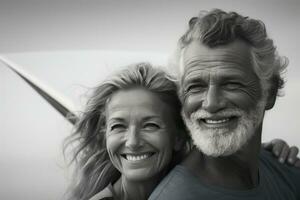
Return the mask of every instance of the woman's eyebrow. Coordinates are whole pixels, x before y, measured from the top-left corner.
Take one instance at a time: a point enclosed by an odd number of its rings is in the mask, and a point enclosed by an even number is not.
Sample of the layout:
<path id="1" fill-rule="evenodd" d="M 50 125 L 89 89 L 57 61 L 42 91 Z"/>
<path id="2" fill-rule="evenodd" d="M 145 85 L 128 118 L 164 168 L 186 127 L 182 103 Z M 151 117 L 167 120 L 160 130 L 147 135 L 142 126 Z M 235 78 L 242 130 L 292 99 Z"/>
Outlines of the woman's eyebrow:
<path id="1" fill-rule="evenodd" d="M 140 123 L 143 123 L 151 121 L 159 123 L 161 123 L 162 119 L 163 118 L 158 115 L 154 115 L 156 114 L 149 116 L 141 117 L 139 120 Z"/>
<path id="2" fill-rule="evenodd" d="M 119 117 L 108 117 L 108 122 L 125 122 L 126 120 L 126 119 Z"/>

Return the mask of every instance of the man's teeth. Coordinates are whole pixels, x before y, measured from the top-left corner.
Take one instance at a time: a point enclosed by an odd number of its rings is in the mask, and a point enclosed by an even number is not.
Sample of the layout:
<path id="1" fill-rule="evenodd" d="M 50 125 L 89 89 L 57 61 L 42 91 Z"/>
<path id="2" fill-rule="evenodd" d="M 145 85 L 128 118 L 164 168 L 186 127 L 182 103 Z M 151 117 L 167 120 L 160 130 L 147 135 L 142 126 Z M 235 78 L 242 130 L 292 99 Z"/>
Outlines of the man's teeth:
<path id="1" fill-rule="evenodd" d="M 149 154 L 137 155 L 126 155 L 126 159 L 130 161 L 136 161 L 145 159 L 150 157 L 152 155 L 148 153 Z"/>
<path id="2" fill-rule="evenodd" d="M 224 123 L 230 120 L 228 119 L 230 118 L 226 118 L 224 119 L 215 120 L 209 119 L 205 119 L 205 121 L 204 119 L 205 123 L 211 124 L 215 124 Z"/>

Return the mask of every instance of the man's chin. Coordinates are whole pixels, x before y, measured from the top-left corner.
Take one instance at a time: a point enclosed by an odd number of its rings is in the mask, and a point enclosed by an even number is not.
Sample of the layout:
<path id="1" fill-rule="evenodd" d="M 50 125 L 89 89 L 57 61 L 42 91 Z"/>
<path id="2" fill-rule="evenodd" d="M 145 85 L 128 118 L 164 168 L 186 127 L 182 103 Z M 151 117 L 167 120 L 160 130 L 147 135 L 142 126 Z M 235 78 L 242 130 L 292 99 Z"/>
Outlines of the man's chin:
<path id="1" fill-rule="evenodd" d="M 249 140 L 252 136 L 252 134 L 248 135 L 249 133 L 246 128 L 242 128 L 240 127 L 236 129 L 231 131 L 227 130 L 209 130 L 211 131 L 205 130 L 197 130 L 191 131 L 191 136 L 196 147 L 207 156 L 216 157 L 220 157 L 233 155 L 234 154 L 243 148 L 243 147 Z"/>
<path id="2" fill-rule="evenodd" d="M 232 146 L 226 147 L 228 148 L 224 147 L 221 148 L 217 146 L 209 145 L 209 144 L 205 146 L 203 145 L 198 145 L 195 141 L 195 145 L 199 151 L 200 151 L 207 156 L 214 157 L 223 157 L 232 155 L 236 153 L 240 148 L 232 148 Z"/>
<path id="3" fill-rule="evenodd" d="M 194 143 L 198 150 L 200 151 L 207 156 L 215 157 L 219 157 L 228 156 L 233 154 L 239 150 L 239 148 L 233 148 L 233 146 L 222 143 L 216 141 L 212 141 L 202 140 L 202 142 L 197 142 L 194 138 Z"/>

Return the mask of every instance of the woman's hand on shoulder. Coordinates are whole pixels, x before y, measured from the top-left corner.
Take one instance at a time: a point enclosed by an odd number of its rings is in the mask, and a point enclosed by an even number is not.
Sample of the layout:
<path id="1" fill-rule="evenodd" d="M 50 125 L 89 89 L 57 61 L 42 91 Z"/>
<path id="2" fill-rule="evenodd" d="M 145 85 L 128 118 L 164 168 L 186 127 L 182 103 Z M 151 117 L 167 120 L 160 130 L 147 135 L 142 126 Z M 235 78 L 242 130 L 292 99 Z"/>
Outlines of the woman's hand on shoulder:
<path id="1" fill-rule="evenodd" d="M 280 139 L 274 139 L 269 142 L 263 143 L 262 146 L 267 150 L 273 153 L 273 155 L 277 157 L 279 162 L 282 163 L 286 163 L 293 166 L 300 168 L 300 160 L 297 156 L 299 151 L 298 147 L 294 146 L 292 146 L 290 147 L 284 140 Z"/>

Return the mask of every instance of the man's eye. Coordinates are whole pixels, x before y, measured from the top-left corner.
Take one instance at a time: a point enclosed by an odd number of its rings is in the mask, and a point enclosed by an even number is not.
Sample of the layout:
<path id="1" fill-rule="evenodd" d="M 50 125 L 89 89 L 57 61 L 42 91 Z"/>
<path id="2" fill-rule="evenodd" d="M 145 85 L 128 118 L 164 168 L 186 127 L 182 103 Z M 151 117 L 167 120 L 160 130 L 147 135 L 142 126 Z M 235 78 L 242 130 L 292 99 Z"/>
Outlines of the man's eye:
<path id="1" fill-rule="evenodd" d="M 190 84 L 192 85 L 188 85 L 186 89 L 187 92 L 197 92 L 202 90 L 205 89 L 206 86 L 202 84 Z"/>
<path id="2" fill-rule="evenodd" d="M 240 88 L 242 85 L 241 83 L 235 82 L 229 82 L 231 83 L 227 83 L 223 85 L 226 89 L 228 89 L 232 90 Z"/>
<path id="3" fill-rule="evenodd" d="M 144 130 L 147 130 L 152 131 L 160 129 L 160 126 L 158 124 L 154 123 L 145 123 L 143 127 Z"/>
<path id="4" fill-rule="evenodd" d="M 127 129 L 126 128 L 126 126 L 122 124 L 115 124 L 111 126 L 110 127 L 110 131 L 116 131 L 117 130 L 118 131 Z"/>

